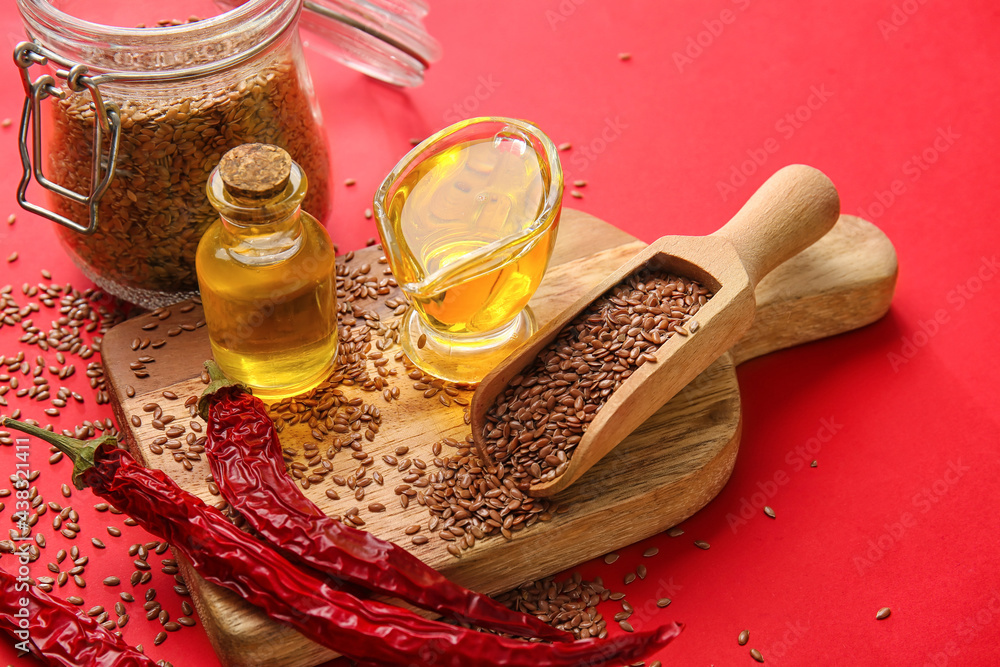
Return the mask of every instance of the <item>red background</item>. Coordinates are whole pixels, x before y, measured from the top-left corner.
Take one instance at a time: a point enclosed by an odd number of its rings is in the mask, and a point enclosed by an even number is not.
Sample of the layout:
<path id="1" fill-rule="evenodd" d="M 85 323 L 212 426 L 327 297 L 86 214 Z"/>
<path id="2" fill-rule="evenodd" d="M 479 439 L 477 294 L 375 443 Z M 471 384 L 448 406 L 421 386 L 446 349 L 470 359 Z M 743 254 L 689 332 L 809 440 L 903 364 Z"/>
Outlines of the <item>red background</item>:
<path id="1" fill-rule="evenodd" d="M 631 618 L 637 629 L 672 619 L 688 624 L 683 636 L 657 657 L 667 664 L 753 664 L 747 649 L 757 646 L 771 665 L 837 664 L 986 665 L 1000 662 L 1000 544 L 997 357 L 998 309 L 998 191 L 994 160 L 1000 146 L 999 10 L 992 1 L 848 0 L 836 3 L 748 0 L 646 2 L 585 0 L 522 0 L 498 3 L 435 1 L 426 23 L 446 51 L 420 89 L 396 90 L 309 55 L 331 143 L 337 184 L 330 230 L 343 251 L 361 245 L 376 232 L 362 214 L 383 176 L 409 148 L 409 137 L 423 137 L 461 117 L 492 114 L 530 119 L 572 150 L 562 154 L 567 181 L 585 178 L 584 198 L 568 202 L 649 242 L 663 234 L 707 234 L 722 224 L 769 174 L 784 164 L 802 162 L 824 170 L 840 189 L 843 211 L 870 219 L 888 233 L 899 253 L 900 276 L 893 308 L 885 319 L 865 329 L 750 362 L 739 369 L 745 421 L 741 453 L 730 482 L 715 500 L 684 524 L 682 538 L 659 536 L 625 549 L 614 568 L 596 560 L 579 568 L 625 590 L 636 607 L 669 587 L 672 606 Z M 39 280 L 43 266 L 53 271 L 55 280 L 87 284 L 58 247 L 50 224 L 19 210 L 16 224 L 7 227 L 19 171 L 13 126 L 0 132 L 0 261 L 16 248 L 21 259 L 0 265 L 0 284 Z M 153 648 L 154 627 L 136 613 L 124 636 L 156 658 L 196 667 L 217 665 L 199 626 Z M 114 602 L 98 583 L 105 575 L 128 570 L 123 544 L 144 539 L 133 527 L 111 549 L 91 555 L 87 604 Z M 22 99 L 15 66 L 0 67 L 0 117 L 17 117 Z M 750 520 L 732 529 L 727 519 L 764 489 L 778 517 L 772 521 L 756 510 Z M 57 487 L 70 477 L 66 461 L 51 471 L 36 444 L 44 495 L 61 502 Z M 86 536 L 101 535 L 109 517 L 89 511 L 90 493 L 74 492 Z M 818 459 L 818 468 L 797 468 L 797 452 L 832 421 L 837 433 L 803 461 Z M 766 145 L 767 161 L 724 197 L 719 187 Z M 0 27 L 11 48 L 21 34 L 13 2 L 0 7 Z M 111 413 L 88 402 L 86 409 L 64 411 L 62 426 Z M 650 568 L 649 578 L 624 588 L 618 582 L 641 561 Z M 165 605 L 176 617 L 179 605 L 164 575 L 157 575 Z M 0 329 L 0 353 L 17 352 L 17 334 Z M 0 449 L 2 480 L 14 468 L 11 448 Z M 735 636 L 747 627 L 751 644 L 739 647 Z M 876 622 L 875 612 L 890 605 L 892 617 Z M 693 538 L 711 542 L 708 552 L 693 547 Z M 640 557 L 653 544 L 661 550 L 655 558 Z M 4 643 L 0 659 L 15 660 Z"/>

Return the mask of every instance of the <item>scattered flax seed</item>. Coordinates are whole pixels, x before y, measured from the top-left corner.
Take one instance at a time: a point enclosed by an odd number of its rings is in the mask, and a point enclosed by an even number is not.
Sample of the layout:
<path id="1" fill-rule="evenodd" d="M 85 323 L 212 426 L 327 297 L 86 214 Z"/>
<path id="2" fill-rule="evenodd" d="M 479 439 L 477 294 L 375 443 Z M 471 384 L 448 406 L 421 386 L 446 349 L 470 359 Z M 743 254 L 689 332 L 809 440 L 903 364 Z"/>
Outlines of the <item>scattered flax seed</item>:
<path id="1" fill-rule="evenodd" d="M 618 623 L 622 630 L 629 633 L 634 632 L 632 625 L 626 620 L 623 620 Z"/>
<path id="2" fill-rule="evenodd" d="M 7 117 L 0 121 L 0 125 L 5 128 L 9 127 L 13 124 L 11 118 Z"/>
<path id="3" fill-rule="evenodd" d="M 737 639 L 739 646 L 745 646 L 749 639 L 749 630 L 743 630 L 739 635 Z"/>
<path id="4" fill-rule="evenodd" d="M 426 344 L 427 338 L 426 334 L 421 334 L 417 342 L 417 347 L 418 349 L 422 349 Z"/>
<path id="5" fill-rule="evenodd" d="M 497 601 L 509 608 L 531 614 L 559 629 L 572 632 L 577 639 L 596 637 L 604 638 L 607 634 L 606 622 L 602 614 L 598 613 L 597 606 L 604 600 L 615 599 L 618 595 L 605 588 L 600 580 L 584 581 L 579 573 L 575 573 L 569 578 L 558 582 L 552 577 L 528 583 L 497 597 Z M 614 620 L 619 621 L 629 618 L 627 614 Z"/>
<path id="6" fill-rule="evenodd" d="M 116 576 L 110 576 L 105 578 L 103 582 L 107 586 L 116 586 L 120 584 L 120 579 Z"/>
<path id="7" fill-rule="evenodd" d="M 373 214 L 372 209 L 368 208 L 367 207 L 364 211 L 364 215 L 365 219 L 369 219 L 370 220 L 373 216 Z"/>
<path id="8" fill-rule="evenodd" d="M 753 659 L 759 663 L 763 663 L 764 659 L 760 651 L 754 648 L 750 650 L 750 654 Z"/>
<path id="9" fill-rule="evenodd" d="M 576 187 L 584 187 L 587 185 L 587 181 L 583 180 L 575 180 L 572 184 Z"/>
<path id="10" fill-rule="evenodd" d="M 694 545 L 701 549 L 706 550 L 710 549 L 710 545 L 708 542 L 702 541 L 696 541 L 695 540 Z"/>
<path id="11" fill-rule="evenodd" d="M 669 598 L 661 598 L 657 600 L 657 607 L 662 608 L 668 607 L 672 600 Z"/>
<path id="12" fill-rule="evenodd" d="M 352 178 L 349 178 L 344 181 L 344 185 L 348 187 L 354 186 L 356 183 L 356 179 Z"/>
<path id="13" fill-rule="evenodd" d="M 604 562 L 609 565 L 615 563 L 619 558 L 619 554 L 615 553 L 608 553 L 604 558 Z"/>
<path id="14" fill-rule="evenodd" d="M 632 56 L 632 54 L 627 52 L 623 52 L 618 54 L 618 59 L 622 61 L 627 61 L 631 60 Z"/>
<path id="15" fill-rule="evenodd" d="M 629 572 L 631 573 L 626 574 L 623 581 L 626 586 L 632 583 L 636 580 L 636 574 L 633 572 Z"/>
<path id="16" fill-rule="evenodd" d="M 669 537 L 678 537 L 684 534 L 684 531 L 679 528 L 675 527 L 671 528 L 666 532 Z"/>
<path id="17" fill-rule="evenodd" d="M 770 518 L 775 519 L 776 517 L 775 511 L 769 506 L 765 506 L 763 509 L 763 513 Z"/>
<path id="18" fill-rule="evenodd" d="M 818 462 L 817 460 L 813 460 L 809 466 L 814 468 L 818 466 Z"/>
<path id="19" fill-rule="evenodd" d="M 410 145 L 415 146 L 421 143 L 421 139 L 415 137 L 411 137 L 409 140 Z"/>
<path id="20" fill-rule="evenodd" d="M 583 194 L 577 190 L 571 190 L 570 194 L 571 194 L 572 197 L 579 199 L 583 198 Z"/>
<path id="21" fill-rule="evenodd" d="M 876 615 L 876 620 L 883 620 L 887 618 L 891 615 L 891 609 L 888 607 L 884 607 L 879 609 Z"/>
<path id="22" fill-rule="evenodd" d="M 17 260 L 19 255 L 17 251 L 13 251 L 7 258 L 7 263 L 11 263 Z"/>
<path id="23" fill-rule="evenodd" d="M 647 558 L 655 556 L 659 553 L 658 547 L 650 547 L 643 553 L 643 557 L 647 557 Z"/>
<path id="24" fill-rule="evenodd" d="M 641 564 L 637 566 L 636 573 L 639 578 L 640 579 L 644 580 L 647 574 L 647 569 L 645 565 Z"/>
<path id="25" fill-rule="evenodd" d="M 562 151 L 566 151 L 571 149 L 573 145 L 569 142 L 565 142 L 560 144 L 559 143 L 558 150 Z"/>
<path id="26" fill-rule="evenodd" d="M 7 224 L 9 225 L 13 225 L 16 221 L 16 215 L 14 214 L 10 214 L 7 219 Z"/>

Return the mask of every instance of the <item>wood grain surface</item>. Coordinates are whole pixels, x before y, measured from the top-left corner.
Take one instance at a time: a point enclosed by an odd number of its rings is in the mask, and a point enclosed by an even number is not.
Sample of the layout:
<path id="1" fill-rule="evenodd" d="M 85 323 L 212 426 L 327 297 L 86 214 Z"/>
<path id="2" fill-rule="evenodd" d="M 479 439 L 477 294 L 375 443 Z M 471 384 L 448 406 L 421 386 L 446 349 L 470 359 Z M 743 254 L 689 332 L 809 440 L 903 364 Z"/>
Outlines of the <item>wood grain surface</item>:
<path id="1" fill-rule="evenodd" d="M 469 433 L 460 404 L 447 407 L 415 390 L 398 362 L 388 364 L 400 373 L 392 382 L 400 388 L 400 399 L 386 404 L 379 392 L 355 394 L 381 408 L 383 425 L 375 441 L 365 445 L 386 480 L 384 488 L 372 484 L 362 504 L 344 492 L 342 501 L 331 501 L 324 493 L 332 484 L 314 485 L 303 492 L 333 516 L 357 504 L 370 532 L 403 546 L 457 582 L 490 594 L 551 574 L 645 538 L 683 521 L 713 498 L 729 478 L 738 449 L 741 417 L 735 362 L 859 327 L 878 319 L 888 309 L 897 274 L 893 246 L 872 224 L 844 215 L 831 232 L 819 242 L 773 271 L 757 288 L 757 320 L 740 344 L 714 363 L 569 489 L 553 499 L 566 511 L 513 534 L 513 540 L 488 536 L 457 559 L 446 551 L 446 542 L 434 537 L 424 546 L 414 546 L 402 531 L 410 524 L 428 524 L 428 510 L 414 502 L 404 512 L 393 492 L 400 474 L 379 459 L 402 444 L 430 463 L 432 443 L 448 436 L 460 441 Z M 180 485 L 210 503 L 219 502 L 207 485 L 208 465 L 204 460 L 189 460 L 190 470 L 170 453 L 186 451 L 185 438 L 202 426 L 199 418 L 191 419 L 185 401 L 201 393 L 200 366 L 211 352 L 199 307 L 173 306 L 165 320 L 151 314 L 136 317 L 107 332 L 102 352 L 116 415 L 132 453 L 147 466 L 163 469 Z M 319 664 L 334 655 L 226 591 L 203 581 L 181 560 L 181 565 L 201 620 L 224 665 L 299 667 Z M 565 209 L 551 267 L 531 304 L 540 324 L 548 321 L 646 245 L 607 224 L 580 212 Z M 155 403 L 175 420 L 165 427 L 185 428 L 176 438 L 183 448 L 154 455 L 149 445 L 165 433 L 153 427 L 145 406 Z M 312 438 L 307 425 L 284 430 L 281 442 L 286 449 L 299 450 Z M 350 266 L 368 263 L 381 269 L 377 247 L 358 251 Z M 358 463 L 342 453 L 332 460 L 335 472 L 348 475 Z M 144 364 L 148 377 L 137 378 L 130 365 L 146 354 L 156 359 Z M 393 317 L 383 301 L 363 304 L 388 320 Z M 370 502 L 382 502 L 389 510 L 373 516 L 365 509 Z M 132 350 L 135 340 L 146 347 Z M 386 351 L 390 360 L 398 347 Z"/>
<path id="2" fill-rule="evenodd" d="M 739 341 L 755 320 L 755 289 L 760 280 L 779 265 L 819 240 L 833 228 L 839 217 L 839 196 L 831 181 L 819 170 L 803 165 L 791 165 L 778 170 L 752 196 L 729 222 L 709 236 L 663 236 L 582 296 L 554 320 L 541 327 L 535 336 L 482 380 L 471 405 L 472 429 L 480 456 L 489 461 L 481 437 L 487 422 L 486 415 L 513 377 L 520 374 L 576 317 L 603 294 L 643 267 L 693 279 L 714 294 L 697 312 L 696 320 L 700 328 L 689 336 L 684 326 L 651 353 L 657 360 L 634 368 L 629 377 L 618 386 L 588 424 L 561 474 L 548 471 L 530 485 L 531 496 L 552 497 L 568 488 L 720 356 Z"/>

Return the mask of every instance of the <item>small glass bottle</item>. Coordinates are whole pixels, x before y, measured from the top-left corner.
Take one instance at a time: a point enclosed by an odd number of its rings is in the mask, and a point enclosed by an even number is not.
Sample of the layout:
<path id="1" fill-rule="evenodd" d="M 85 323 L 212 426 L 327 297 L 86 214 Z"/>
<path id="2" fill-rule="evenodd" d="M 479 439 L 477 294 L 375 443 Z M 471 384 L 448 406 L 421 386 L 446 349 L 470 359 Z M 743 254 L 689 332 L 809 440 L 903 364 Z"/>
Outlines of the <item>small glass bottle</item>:
<path id="1" fill-rule="evenodd" d="M 275 399 L 302 393 L 322 382 L 330 373 L 337 351 L 335 252 L 326 230 L 300 206 L 307 189 L 307 176 L 282 148 L 265 144 L 244 144 L 226 153 L 207 181 L 208 199 L 221 216 L 202 236 L 196 256 L 196 269 L 213 355 L 225 374 L 247 384 L 262 398 Z"/>

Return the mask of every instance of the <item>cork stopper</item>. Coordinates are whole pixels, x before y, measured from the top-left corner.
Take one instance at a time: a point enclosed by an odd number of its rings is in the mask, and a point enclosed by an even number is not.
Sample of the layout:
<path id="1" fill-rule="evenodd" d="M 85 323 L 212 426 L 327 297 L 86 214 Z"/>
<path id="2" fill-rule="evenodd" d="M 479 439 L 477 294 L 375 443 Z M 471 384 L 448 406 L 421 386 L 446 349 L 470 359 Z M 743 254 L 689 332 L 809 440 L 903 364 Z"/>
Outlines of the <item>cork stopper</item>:
<path id="1" fill-rule="evenodd" d="M 268 144 L 248 143 L 233 148 L 223 156 L 219 164 L 219 171 L 226 191 L 236 198 L 253 201 L 270 199 L 281 193 L 288 184 L 292 162 L 290 155 L 282 148 Z"/>

